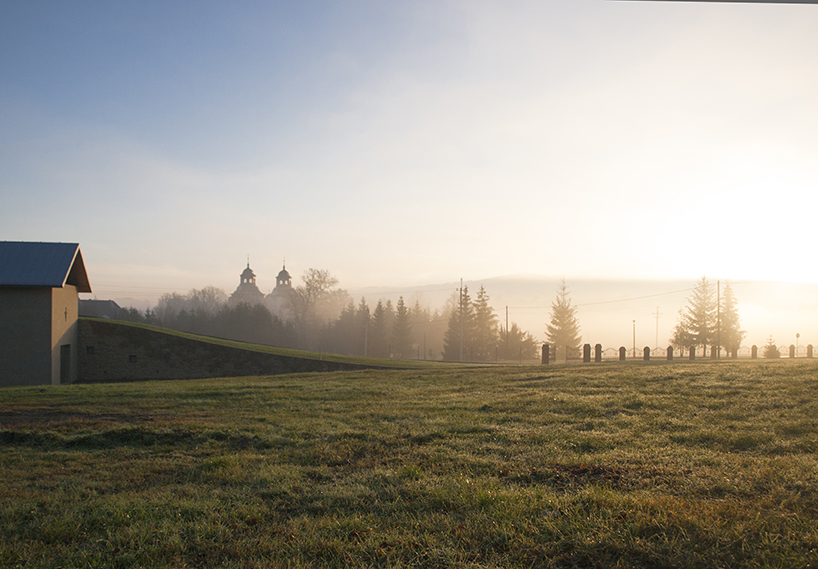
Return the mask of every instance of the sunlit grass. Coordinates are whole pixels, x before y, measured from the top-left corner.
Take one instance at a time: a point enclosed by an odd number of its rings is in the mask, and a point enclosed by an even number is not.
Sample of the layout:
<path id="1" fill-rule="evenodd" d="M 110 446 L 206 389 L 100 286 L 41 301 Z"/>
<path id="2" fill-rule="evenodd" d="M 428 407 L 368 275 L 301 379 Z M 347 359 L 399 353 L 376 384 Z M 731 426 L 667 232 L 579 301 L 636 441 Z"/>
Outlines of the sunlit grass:
<path id="1" fill-rule="evenodd" d="M 814 396 L 818 365 L 811 363 L 742 363 L 635 366 L 611 364 L 563 367 L 371 371 L 237 379 L 0 389 L 0 532 L 0 567 L 808 567 L 818 556 L 818 405 Z"/>

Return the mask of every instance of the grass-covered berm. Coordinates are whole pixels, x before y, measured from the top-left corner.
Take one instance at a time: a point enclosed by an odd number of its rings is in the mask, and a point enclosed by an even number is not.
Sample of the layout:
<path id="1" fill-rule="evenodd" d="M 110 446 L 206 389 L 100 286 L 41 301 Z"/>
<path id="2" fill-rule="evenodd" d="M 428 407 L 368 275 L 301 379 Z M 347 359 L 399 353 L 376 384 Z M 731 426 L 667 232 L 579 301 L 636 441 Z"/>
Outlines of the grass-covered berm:
<path id="1" fill-rule="evenodd" d="M 4 567 L 605 567 L 810 567 L 818 560 L 818 362 L 772 362 L 640 364 L 345 372 L 252 378 L 0 389 L 0 565 Z"/>

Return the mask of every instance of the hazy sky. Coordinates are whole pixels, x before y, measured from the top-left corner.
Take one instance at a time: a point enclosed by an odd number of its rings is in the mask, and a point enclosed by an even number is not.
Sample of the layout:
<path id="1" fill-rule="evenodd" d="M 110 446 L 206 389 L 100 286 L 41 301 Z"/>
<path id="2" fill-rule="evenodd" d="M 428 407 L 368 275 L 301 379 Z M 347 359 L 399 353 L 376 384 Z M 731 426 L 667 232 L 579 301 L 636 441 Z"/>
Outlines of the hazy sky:
<path id="1" fill-rule="evenodd" d="M 0 5 L 0 239 L 80 242 L 95 292 L 102 298 L 216 285 L 232 292 L 249 253 L 251 266 L 266 279 L 268 292 L 284 257 L 296 278 L 308 267 L 328 269 L 346 288 L 434 283 L 515 274 L 605 278 L 669 278 L 754 279 L 816 282 L 816 219 L 818 201 L 818 6 L 623 2 L 596 0 L 483 1 L 140 2 L 4 0 Z"/>

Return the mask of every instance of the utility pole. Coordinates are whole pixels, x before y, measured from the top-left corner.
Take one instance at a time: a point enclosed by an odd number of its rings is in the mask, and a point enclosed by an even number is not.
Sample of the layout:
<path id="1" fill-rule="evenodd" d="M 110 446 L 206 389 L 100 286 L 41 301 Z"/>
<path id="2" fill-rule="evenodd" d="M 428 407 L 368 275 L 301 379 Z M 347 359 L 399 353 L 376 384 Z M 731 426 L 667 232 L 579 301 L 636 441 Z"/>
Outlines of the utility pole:
<path id="1" fill-rule="evenodd" d="M 659 330 L 659 319 L 662 314 L 661 314 L 658 305 L 654 314 L 656 318 L 656 329 L 655 348 L 659 348 L 658 340 Z"/>

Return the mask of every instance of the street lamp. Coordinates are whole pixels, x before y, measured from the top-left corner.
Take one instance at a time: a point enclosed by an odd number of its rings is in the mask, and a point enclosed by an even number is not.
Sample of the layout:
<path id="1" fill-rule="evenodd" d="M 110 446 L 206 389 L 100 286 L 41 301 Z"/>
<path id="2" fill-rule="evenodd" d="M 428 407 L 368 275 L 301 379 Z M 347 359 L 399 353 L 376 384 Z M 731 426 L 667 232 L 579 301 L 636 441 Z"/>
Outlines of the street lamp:
<path id="1" fill-rule="evenodd" d="M 635 318 L 633 321 L 633 347 L 632 354 L 633 359 L 637 358 L 636 357 L 635 338 Z"/>

